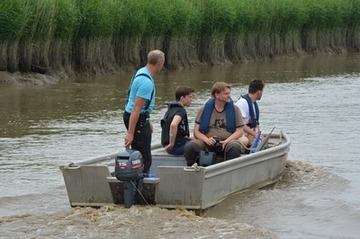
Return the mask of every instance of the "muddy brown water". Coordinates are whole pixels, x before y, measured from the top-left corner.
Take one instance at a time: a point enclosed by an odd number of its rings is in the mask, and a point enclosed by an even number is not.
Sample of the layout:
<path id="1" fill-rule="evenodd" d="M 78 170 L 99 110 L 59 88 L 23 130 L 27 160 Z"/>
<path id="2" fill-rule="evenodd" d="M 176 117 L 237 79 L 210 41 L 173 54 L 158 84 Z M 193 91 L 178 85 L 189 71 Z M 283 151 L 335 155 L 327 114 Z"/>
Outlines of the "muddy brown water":
<path id="1" fill-rule="evenodd" d="M 161 209 L 151 206 L 134 206 L 128 210 L 120 206 L 97 208 L 70 208 L 63 180 L 58 165 L 82 160 L 91 157 L 120 151 L 125 133 L 121 115 L 124 106 L 127 88 L 132 72 L 124 72 L 109 76 L 85 77 L 60 81 L 53 85 L 42 78 L 42 84 L 0 84 L 0 238 L 99 238 L 103 237 L 128 238 L 146 237 L 151 238 L 357 238 L 360 233 L 358 226 L 360 219 L 360 171 L 359 156 L 360 100 L 358 96 L 360 89 L 360 54 L 346 54 L 346 55 L 265 61 L 241 65 L 203 66 L 181 71 L 164 71 L 156 78 L 157 94 L 156 108 L 151 117 L 154 127 L 153 141 L 158 141 L 160 137 L 159 121 L 165 111 L 165 103 L 171 100 L 177 86 L 186 85 L 195 89 L 195 100 L 188 110 L 191 127 L 197 110 L 210 95 L 209 90 L 214 81 L 225 81 L 233 84 L 232 95 L 234 99 L 246 91 L 248 82 L 257 77 L 267 82 L 263 98 L 260 102 L 262 130 L 266 132 L 274 127 L 287 133 L 292 141 L 287 168 L 281 181 L 273 187 L 233 195 L 199 216 L 190 211 Z"/>

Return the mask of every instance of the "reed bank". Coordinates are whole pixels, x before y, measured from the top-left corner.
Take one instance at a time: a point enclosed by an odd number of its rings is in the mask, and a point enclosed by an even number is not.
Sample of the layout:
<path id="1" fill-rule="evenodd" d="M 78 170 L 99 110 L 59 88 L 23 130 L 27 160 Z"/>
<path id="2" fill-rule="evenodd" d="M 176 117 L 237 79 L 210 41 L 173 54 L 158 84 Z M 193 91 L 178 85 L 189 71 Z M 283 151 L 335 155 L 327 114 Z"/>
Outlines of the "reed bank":
<path id="1" fill-rule="evenodd" d="M 235 64 L 267 58 L 288 57 L 300 57 L 306 55 L 341 54 L 351 51 L 360 52 L 360 0 L 205 0 L 173 0 L 170 5 L 168 0 L 34 0 L 12 0 L 0 2 L 0 23 L 2 27 L 0 34 L 0 71 L 12 73 L 39 71 L 50 75 L 62 72 L 67 75 L 80 74 L 106 73 L 135 68 L 145 64 L 147 53 L 153 49 L 161 49 L 166 53 L 166 69 L 178 69 L 191 67 L 202 64 L 214 65 L 221 64 Z"/>

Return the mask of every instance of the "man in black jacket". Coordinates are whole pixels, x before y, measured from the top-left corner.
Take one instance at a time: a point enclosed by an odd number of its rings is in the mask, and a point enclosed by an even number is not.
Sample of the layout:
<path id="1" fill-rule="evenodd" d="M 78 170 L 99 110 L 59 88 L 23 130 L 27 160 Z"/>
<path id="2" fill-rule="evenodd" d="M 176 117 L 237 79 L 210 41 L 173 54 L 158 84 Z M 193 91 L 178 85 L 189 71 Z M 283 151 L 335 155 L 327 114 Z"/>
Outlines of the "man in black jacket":
<path id="1" fill-rule="evenodd" d="M 188 87 L 178 87 L 175 93 L 176 102 L 172 102 L 168 103 L 168 109 L 161 121 L 162 132 L 161 137 L 161 142 L 164 147 L 169 154 L 178 155 L 182 155 L 184 151 L 185 144 L 189 141 L 189 125 L 186 111 L 184 107 L 186 106 L 190 106 L 192 102 L 193 94 L 194 90 Z"/>

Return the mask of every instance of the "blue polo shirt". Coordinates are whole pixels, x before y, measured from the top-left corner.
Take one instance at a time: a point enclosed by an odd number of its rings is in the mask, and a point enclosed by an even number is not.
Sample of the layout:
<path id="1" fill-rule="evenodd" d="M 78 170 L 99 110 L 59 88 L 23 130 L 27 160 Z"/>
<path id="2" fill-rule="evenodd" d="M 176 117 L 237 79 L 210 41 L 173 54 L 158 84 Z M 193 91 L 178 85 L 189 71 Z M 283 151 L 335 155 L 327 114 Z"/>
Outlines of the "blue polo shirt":
<path id="1" fill-rule="evenodd" d="M 146 100 L 146 102 L 142 108 L 141 113 L 143 113 L 148 102 L 150 101 L 150 104 L 147 110 L 150 114 L 151 113 L 154 107 L 155 103 L 155 86 L 153 78 L 152 78 L 150 73 L 146 67 L 143 67 L 137 71 L 135 78 L 133 80 L 127 104 L 126 103 L 125 110 L 126 112 L 131 113 L 133 109 L 135 102 L 136 97 L 140 97 Z M 144 75 L 136 76 L 140 74 L 145 74 L 149 76 L 150 77 L 142 76 Z"/>

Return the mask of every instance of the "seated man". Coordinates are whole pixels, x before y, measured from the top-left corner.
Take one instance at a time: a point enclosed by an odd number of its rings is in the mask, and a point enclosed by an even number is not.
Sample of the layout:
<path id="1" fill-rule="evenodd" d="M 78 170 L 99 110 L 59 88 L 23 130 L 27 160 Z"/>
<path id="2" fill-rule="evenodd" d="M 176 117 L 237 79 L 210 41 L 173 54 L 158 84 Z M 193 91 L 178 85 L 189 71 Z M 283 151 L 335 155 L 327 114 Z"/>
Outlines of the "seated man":
<path id="1" fill-rule="evenodd" d="M 241 152 L 241 144 L 239 140 L 243 132 L 242 130 L 244 125 L 242 116 L 238 107 L 235 107 L 231 97 L 231 87 L 229 84 L 222 82 L 218 82 L 213 85 L 211 92 L 212 98 L 207 101 L 204 106 L 201 107 L 195 119 L 194 134 L 195 139 L 192 140 L 185 145 L 184 154 L 188 167 L 199 161 L 200 150 L 216 152 L 217 156 L 222 156 L 226 160 L 232 159 L 240 156 Z"/>
<path id="2" fill-rule="evenodd" d="M 245 147 L 249 147 L 253 144 L 255 137 L 256 139 L 257 134 L 260 130 L 259 115 L 260 115 L 259 108 L 257 103 L 262 97 L 265 84 L 260 80 L 256 79 L 251 81 L 249 85 L 248 92 L 247 94 L 241 96 L 241 97 L 235 104 L 240 110 L 243 117 L 243 122 L 244 120 L 245 125 L 243 129 L 245 133 L 244 137 L 242 137 L 242 141 Z M 265 137 L 261 134 L 260 138 L 262 141 Z"/>
<path id="3" fill-rule="evenodd" d="M 175 96 L 176 102 L 170 102 L 168 105 L 168 109 L 161 121 L 161 126 L 162 130 L 161 137 L 161 144 L 164 146 L 167 153 L 175 155 L 183 155 L 184 151 L 184 146 L 189 140 L 189 125 L 188 120 L 187 113 L 184 107 L 186 106 L 190 106 L 192 102 L 193 94 L 194 90 L 188 87 L 178 87 L 175 92 Z"/>

